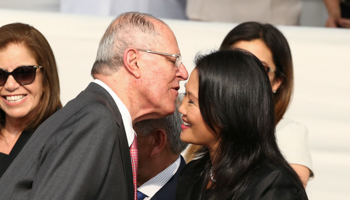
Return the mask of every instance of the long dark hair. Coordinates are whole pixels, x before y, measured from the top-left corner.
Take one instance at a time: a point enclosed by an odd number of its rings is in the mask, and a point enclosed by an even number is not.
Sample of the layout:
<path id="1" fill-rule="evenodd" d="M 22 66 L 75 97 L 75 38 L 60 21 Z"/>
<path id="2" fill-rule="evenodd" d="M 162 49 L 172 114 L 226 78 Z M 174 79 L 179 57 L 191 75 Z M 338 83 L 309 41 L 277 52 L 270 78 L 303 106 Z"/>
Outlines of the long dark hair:
<path id="1" fill-rule="evenodd" d="M 274 95 L 275 110 L 276 116 L 276 124 L 281 120 L 283 116 L 287 109 L 290 102 L 293 90 L 293 67 L 291 51 L 287 41 L 283 34 L 275 27 L 270 24 L 263 24 L 256 22 L 247 22 L 240 24 L 234 28 L 227 34 L 222 43 L 219 50 L 228 50 L 232 49 L 234 44 L 239 41 L 250 41 L 256 39 L 261 39 L 271 51 L 273 56 L 273 61 L 276 67 L 275 78 L 282 80 L 282 83 L 280 87 Z"/>
<path id="2" fill-rule="evenodd" d="M 196 62 L 196 69 L 198 70 L 199 82 L 199 92 L 198 97 L 200 110 L 204 120 L 211 128 L 213 131 L 220 130 L 220 136 L 218 148 L 214 159 L 210 161 L 209 154 L 205 147 L 202 152 L 204 154 L 200 162 L 204 168 L 208 173 L 213 161 L 213 172 L 217 181 L 212 186 L 209 190 L 205 190 L 206 196 L 210 199 L 238 199 L 253 180 L 259 166 L 263 163 L 269 163 L 278 166 L 287 172 L 291 174 L 294 179 L 301 184 L 298 177 L 285 160 L 278 149 L 274 133 L 275 127 L 275 118 L 273 96 L 269 79 L 263 65 L 255 56 L 248 52 L 241 50 L 234 50 L 230 51 L 218 51 L 205 56 L 197 57 Z"/>

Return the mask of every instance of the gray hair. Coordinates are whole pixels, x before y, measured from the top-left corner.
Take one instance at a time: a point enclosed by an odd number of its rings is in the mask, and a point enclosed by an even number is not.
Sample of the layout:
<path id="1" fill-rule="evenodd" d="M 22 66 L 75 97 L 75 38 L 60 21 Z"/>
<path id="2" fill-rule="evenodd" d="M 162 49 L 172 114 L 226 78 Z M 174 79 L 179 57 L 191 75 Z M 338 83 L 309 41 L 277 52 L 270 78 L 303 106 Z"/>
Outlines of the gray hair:
<path id="1" fill-rule="evenodd" d="M 92 75 L 102 73 L 100 74 L 109 75 L 117 71 L 123 64 L 122 60 L 124 52 L 127 48 L 132 47 L 143 49 L 150 49 L 150 47 L 158 43 L 157 36 L 161 35 L 156 29 L 151 19 L 162 23 L 166 25 L 164 22 L 156 18 L 149 14 L 134 12 L 128 12 L 120 15 L 114 20 L 111 23 L 108 27 L 100 42 L 98 50 L 96 59 L 91 72 Z"/>
<path id="2" fill-rule="evenodd" d="M 144 136 L 146 136 L 158 129 L 162 129 L 166 132 L 169 145 L 173 153 L 178 155 L 186 148 L 188 144 L 183 142 L 180 138 L 182 119 L 181 120 L 181 115 L 178 110 L 179 104 L 181 103 L 182 99 L 182 94 L 181 97 L 179 96 L 176 101 L 176 108 L 174 113 L 173 114 L 160 119 L 153 119 L 145 120 L 135 123 L 134 126 L 135 130 L 137 130 L 137 134 Z"/>

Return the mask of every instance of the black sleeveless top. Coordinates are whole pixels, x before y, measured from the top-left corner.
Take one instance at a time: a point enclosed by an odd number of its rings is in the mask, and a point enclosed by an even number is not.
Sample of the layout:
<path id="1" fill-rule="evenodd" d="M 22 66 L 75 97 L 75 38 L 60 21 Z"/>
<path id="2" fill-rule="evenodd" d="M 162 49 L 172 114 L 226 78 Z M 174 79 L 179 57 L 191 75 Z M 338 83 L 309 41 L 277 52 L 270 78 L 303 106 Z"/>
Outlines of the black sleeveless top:
<path id="1" fill-rule="evenodd" d="M 34 131 L 23 131 L 20 136 L 10 153 L 9 155 L 5 154 L 0 152 L 0 179 L 2 176 L 13 161 L 17 156 L 21 150 L 25 145 L 32 135 Z"/>

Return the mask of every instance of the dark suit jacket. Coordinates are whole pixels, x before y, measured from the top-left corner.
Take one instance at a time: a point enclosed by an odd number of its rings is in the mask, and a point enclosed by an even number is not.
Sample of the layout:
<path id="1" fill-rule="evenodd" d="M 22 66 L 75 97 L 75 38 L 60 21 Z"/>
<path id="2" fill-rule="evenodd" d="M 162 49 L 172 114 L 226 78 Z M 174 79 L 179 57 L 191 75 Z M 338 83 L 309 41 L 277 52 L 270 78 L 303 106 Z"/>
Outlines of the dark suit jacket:
<path id="1" fill-rule="evenodd" d="M 83 92 L 47 120 L 38 128 L 10 166 L 0 180 L 0 200 L 6 200 L 10 199 L 19 200 L 25 199 L 42 200 L 88 200 L 133 199 L 133 184 L 132 171 L 129 148 L 121 115 L 113 99 L 105 89 L 95 83 L 91 83 Z"/>
<path id="2" fill-rule="evenodd" d="M 281 169 L 276 166 L 269 164 L 262 164 L 259 171 L 254 178 L 250 186 L 247 188 L 239 199 L 240 200 L 306 200 L 308 199 L 304 189 L 301 183 L 297 183 L 290 175 Z M 176 194 L 176 200 L 196 200 L 198 199 L 205 200 L 206 198 L 202 191 L 206 186 L 203 173 L 203 166 L 199 166 L 199 160 L 196 160 L 189 163 L 185 168 L 180 176 L 180 177 Z"/>
<path id="3" fill-rule="evenodd" d="M 180 165 L 177 171 L 169 181 L 150 199 L 153 200 L 175 200 L 176 189 L 178 182 L 179 176 L 186 164 L 186 163 L 181 155 L 180 158 L 181 158 L 181 162 Z"/>

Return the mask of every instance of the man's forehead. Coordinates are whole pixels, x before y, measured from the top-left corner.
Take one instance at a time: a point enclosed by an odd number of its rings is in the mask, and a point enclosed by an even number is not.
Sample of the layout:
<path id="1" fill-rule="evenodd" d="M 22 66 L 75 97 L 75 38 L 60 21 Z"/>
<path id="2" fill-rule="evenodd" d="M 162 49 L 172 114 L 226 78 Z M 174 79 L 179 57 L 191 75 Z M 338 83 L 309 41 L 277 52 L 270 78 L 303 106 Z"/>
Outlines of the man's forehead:
<path id="1" fill-rule="evenodd" d="M 175 37 L 169 37 L 163 36 L 161 41 L 158 42 L 158 45 L 157 50 L 165 53 L 174 54 L 180 54 L 180 51 L 176 40 Z"/>
<path id="2" fill-rule="evenodd" d="M 173 32 L 170 27 L 166 24 L 164 22 L 153 19 L 151 19 L 154 25 L 156 30 L 159 34 L 158 39 L 158 45 L 157 49 L 158 51 L 162 51 L 166 53 L 176 54 L 180 54 L 180 52 L 176 38 Z"/>

